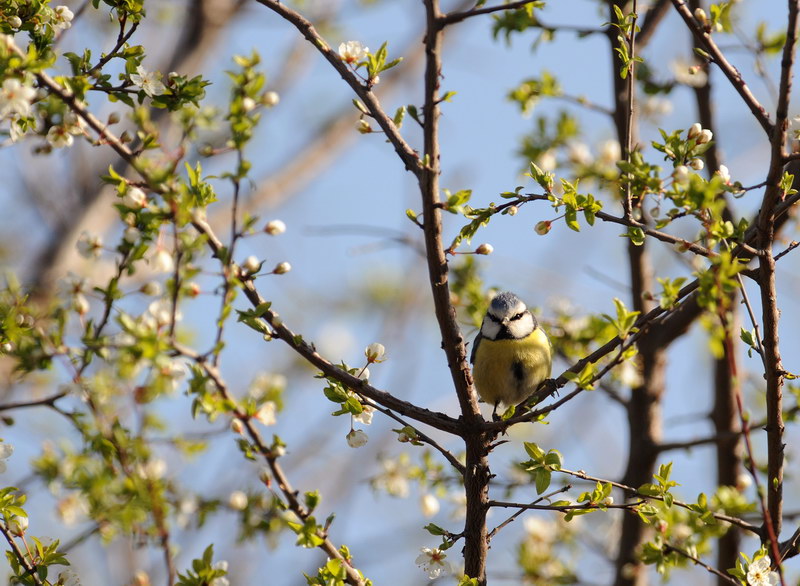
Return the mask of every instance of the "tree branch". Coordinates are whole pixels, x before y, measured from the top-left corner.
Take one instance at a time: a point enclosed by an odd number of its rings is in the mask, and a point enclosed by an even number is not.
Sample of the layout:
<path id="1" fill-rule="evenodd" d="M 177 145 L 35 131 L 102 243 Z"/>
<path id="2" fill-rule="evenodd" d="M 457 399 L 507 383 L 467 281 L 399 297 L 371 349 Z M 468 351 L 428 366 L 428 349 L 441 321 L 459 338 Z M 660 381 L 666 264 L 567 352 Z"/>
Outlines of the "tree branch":
<path id="1" fill-rule="evenodd" d="M 710 32 L 705 30 L 702 25 L 698 23 L 687 6 L 685 0 L 672 0 L 673 5 L 699 43 L 729 80 L 766 133 L 768 137 L 772 136 L 774 127 L 765 108 L 760 104 L 747 85 L 739 72 L 727 59 L 713 40 Z"/>
<path id="2" fill-rule="evenodd" d="M 438 28 L 443 28 L 446 26 L 457 23 L 472 17 L 494 13 L 499 11 L 512 10 L 516 10 L 534 2 L 535 0 L 517 0 L 503 4 L 486 7 L 476 8 L 469 10 L 452 12 L 438 16 L 436 24 Z"/>

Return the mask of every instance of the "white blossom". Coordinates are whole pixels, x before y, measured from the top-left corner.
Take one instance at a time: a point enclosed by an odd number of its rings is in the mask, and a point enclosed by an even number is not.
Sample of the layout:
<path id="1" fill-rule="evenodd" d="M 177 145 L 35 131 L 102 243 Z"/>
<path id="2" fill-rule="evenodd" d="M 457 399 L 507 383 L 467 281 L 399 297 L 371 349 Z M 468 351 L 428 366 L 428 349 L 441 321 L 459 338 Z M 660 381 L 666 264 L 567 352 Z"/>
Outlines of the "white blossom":
<path id="1" fill-rule="evenodd" d="M 71 526 L 83 520 L 84 516 L 88 513 L 88 505 L 79 492 L 73 492 L 59 500 L 56 506 L 56 510 L 58 515 L 65 525 Z"/>
<path id="2" fill-rule="evenodd" d="M 257 104 L 253 99 L 249 97 L 245 97 L 242 101 L 242 107 L 245 112 L 250 112 L 255 109 Z"/>
<path id="3" fill-rule="evenodd" d="M 229 505 L 232 509 L 240 511 L 245 509 L 248 505 L 249 500 L 247 495 L 241 491 L 237 490 L 232 492 L 229 496 Z"/>
<path id="4" fill-rule="evenodd" d="M 47 143 L 54 148 L 65 148 L 71 146 L 73 143 L 74 139 L 72 135 L 66 127 L 61 125 L 57 125 L 50 127 L 46 136 Z"/>
<path id="5" fill-rule="evenodd" d="M 715 174 L 719 175 L 725 184 L 730 184 L 731 180 L 729 169 L 724 165 L 720 165 L 718 169 Z"/>
<path id="6" fill-rule="evenodd" d="M 555 155 L 550 149 L 540 154 L 538 160 L 536 161 L 538 166 L 544 171 L 547 172 L 554 171 L 557 166 L 557 160 Z"/>
<path id="7" fill-rule="evenodd" d="M 583 143 L 577 142 L 570 145 L 568 155 L 570 162 L 577 165 L 588 165 L 592 163 L 592 155 L 587 145 Z"/>
<path id="8" fill-rule="evenodd" d="M 273 273 L 278 275 L 288 273 L 292 268 L 289 262 L 284 261 L 277 264 L 273 270 Z"/>
<path id="9" fill-rule="evenodd" d="M 163 248 L 158 247 L 154 255 L 150 259 L 149 261 L 154 271 L 161 273 L 171 273 L 174 269 L 174 260 L 170 252 Z"/>
<path id="10" fill-rule="evenodd" d="M 277 421 L 276 417 L 277 409 L 276 403 L 272 401 L 266 401 L 259 409 L 255 415 L 254 418 L 266 426 L 274 425 Z"/>
<path id="11" fill-rule="evenodd" d="M 142 469 L 142 476 L 149 479 L 156 480 L 162 478 L 165 474 L 167 470 L 167 464 L 163 459 L 157 458 L 150 458 L 144 465 Z"/>
<path id="12" fill-rule="evenodd" d="M 349 64 L 353 64 L 365 59 L 370 50 L 358 41 L 348 41 L 340 44 L 338 51 L 342 60 Z"/>
<path id="13" fill-rule="evenodd" d="M 158 299 L 149 304 L 147 312 L 155 319 L 157 327 L 165 326 L 171 324 L 173 309 L 171 300 L 162 299 Z M 182 319 L 182 315 L 180 311 L 175 311 L 175 321 L 178 322 Z"/>
<path id="14" fill-rule="evenodd" d="M 699 136 L 697 138 L 697 144 L 704 144 L 709 142 L 713 139 L 713 134 L 711 130 L 707 129 L 703 129 Z"/>
<path id="15" fill-rule="evenodd" d="M 13 28 L 15 29 L 19 29 L 22 25 L 22 21 L 20 17 L 16 15 L 13 15 L 7 19 L 7 23 Z"/>
<path id="16" fill-rule="evenodd" d="M 287 385 L 287 380 L 285 376 L 281 374 L 269 373 L 261 373 L 253 380 L 247 392 L 254 398 L 259 399 L 263 397 L 270 392 L 280 392 L 284 390 Z"/>
<path id="17" fill-rule="evenodd" d="M 363 409 L 361 413 L 357 415 L 353 415 L 353 420 L 360 422 L 365 425 L 370 425 L 372 421 L 373 415 L 375 411 L 375 408 L 369 405 L 363 405 Z"/>
<path id="18" fill-rule="evenodd" d="M 621 159 L 621 150 L 619 142 L 616 140 L 611 139 L 604 142 L 600 145 L 600 161 L 607 165 L 613 165 Z"/>
<path id="19" fill-rule="evenodd" d="M 444 572 L 448 574 L 451 570 L 450 563 L 445 561 L 446 555 L 443 551 L 437 548 L 422 548 L 421 553 L 414 562 L 424 570 L 428 575 L 429 579 L 434 579 Z"/>
<path id="20" fill-rule="evenodd" d="M 166 87 L 161 81 L 161 76 L 159 72 L 147 72 L 141 65 L 137 67 L 137 73 L 129 75 L 132 83 L 150 97 L 164 94 L 166 91 Z"/>
<path id="21" fill-rule="evenodd" d="M 72 298 L 72 308 L 81 316 L 85 315 L 89 311 L 90 307 L 89 302 L 85 295 L 81 293 L 76 293 Z"/>
<path id="22" fill-rule="evenodd" d="M 652 120 L 671 113 L 672 111 L 672 104 L 668 99 L 657 96 L 651 96 L 645 100 L 642 106 L 642 113 L 644 117 Z"/>
<path id="23" fill-rule="evenodd" d="M 384 471 L 376 478 L 375 483 L 376 488 L 385 490 L 390 495 L 402 498 L 407 498 L 409 491 L 409 485 L 408 478 L 409 472 L 406 462 L 389 459 L 385 459 L 380 462 Z"/>
<path id="24" fill-rule="evenodd" d="M 209 586 L 229 586 L 230 584 L 229 580 L 224 577 L 215 577 L 209 582 Z M 219 570 L 227 574 L 228 568 L 228 562 L 223 560 L 215 563 L 212 567 L 215 570 Z"/>
<path id="25" fill-rule="evenodd" d="M 770 571 L 771 565 L 771 560 L 769 556 L 765 556 L 755 561 L 748 567 L 747 578 L 747 584 L 751 586 L 773 586 L 779 584 L 779 577 L 776 571 Z"/>
<path id="26" fill-rule="evenodd" d="M 440 509 L 440 504 L 438 499 L 432 494 L 428 493 L 421 496 L 420 503 L 422 511 L 424 517 L 428 518 L 432 517 L 438 513 Z"/>
<path id="27" fill-rule="evenodd" d="M 20 79 L 10 78 L 3 81 L 2 88 L 0 91 L 0 118 L 6 117 L 10 115 L 28 116 L 30 112 L 31 106 L 33 101 L 36 96 L 36 89 L 22 84 Z"/>
<path id="28" fill-rule="evenodd" d="M 4 443 L 0 443 L 0 473 L 6 472 L 7 467 L 6 460 L 13 454 L 14 448 L 12 444 Z"/>
<path id="29" fill-rule="evenodd" d="M 60 5 L 55 8 L 53 19 L 51 22 L 53 27 L 57 31 L 64 30 L 71 27 L 72 22 L 74 15 L 72 11 L 66 6 Z"/>
<path id="30" fill-rule="evenodd" d="M 83 118 L 82 118 L 75 113 L 71 111 L 65 114 L 63 120 L 63 125 L 70 134 L 77 135 L 84 133 L 87 125 Z"/>
<path id="31" fill-rule="evenodd" d="M 83 231 L 79 237 L 76 245 L 79 253 L 82 257 L 89 259 L 99 257 L 102 251 L 103 244 L 102 240 L 99 236 L 91 234 L 87 231 Z"/>
<path id="32" fill-rule="evenodd" d="M 346 437 L 348 445 L 352 448 L 356 448 L 364 446 L 368 441 L 368 435 L 364 431 L 360 430 L 351 430 Z"/>
<path id="33" fill-rule="evenodd" d="M 492 245 L 488 243 L 483 243 L 476 248 L 475 253 L 479 255 L 489 255 L 493 253 L 494 249 Z"/>

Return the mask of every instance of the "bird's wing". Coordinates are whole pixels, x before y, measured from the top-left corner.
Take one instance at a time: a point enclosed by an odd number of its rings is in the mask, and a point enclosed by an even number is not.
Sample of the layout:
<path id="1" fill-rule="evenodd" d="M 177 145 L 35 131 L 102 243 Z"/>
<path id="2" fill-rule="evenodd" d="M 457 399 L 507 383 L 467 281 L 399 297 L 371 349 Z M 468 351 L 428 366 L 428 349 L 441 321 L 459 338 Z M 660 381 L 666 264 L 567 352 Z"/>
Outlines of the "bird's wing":
<path id="1" fill-rule="evenodd" d="M 470 359 L 470 364 L 474 364 L 477 349 L 482 338 L 482 336 L 480 332 L 476 335 L 471 352 Z"/>

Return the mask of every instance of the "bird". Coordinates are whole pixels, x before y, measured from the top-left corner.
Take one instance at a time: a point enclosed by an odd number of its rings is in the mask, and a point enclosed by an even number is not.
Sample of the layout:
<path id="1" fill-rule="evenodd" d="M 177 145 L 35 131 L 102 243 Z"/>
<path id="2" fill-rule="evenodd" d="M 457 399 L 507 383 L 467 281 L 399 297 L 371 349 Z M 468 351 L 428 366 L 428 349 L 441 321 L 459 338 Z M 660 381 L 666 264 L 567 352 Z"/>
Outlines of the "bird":
<path id="1" fill-rule="evenodd" d="M 517 405 L 532 395 L 542 382 L 550 378 L 552 365 L 552 348 L 548 337 L 521 299 L 511 292 L 501 292 L 492 299 L 473 344 L 470 361 L 473 365 L 473 379 L 478 394 L 483 401 L 493 406 L 493 417 L 496 417 L 498 405 L 502 403 L 508 407 Z"/>

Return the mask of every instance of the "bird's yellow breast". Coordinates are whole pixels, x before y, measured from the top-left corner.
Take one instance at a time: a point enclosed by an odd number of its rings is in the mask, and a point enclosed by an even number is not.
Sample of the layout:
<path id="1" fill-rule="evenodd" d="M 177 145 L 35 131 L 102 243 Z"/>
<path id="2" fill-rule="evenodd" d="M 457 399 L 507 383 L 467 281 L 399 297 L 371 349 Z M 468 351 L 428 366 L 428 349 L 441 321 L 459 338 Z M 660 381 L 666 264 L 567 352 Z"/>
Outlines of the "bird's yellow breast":
<path id="1" fill-rule="evenodd" d="M 508 406 L 517 404 L 531 395 L 537 388 L 541 382 L 550 377 L 552 362 L 552 353 L 549 341 L 542 328 L 538 327 L 528 336 L 521 339 L 511 339 L 493 340 L 482 338 L 476 350 L 473 369 L 473 376 L 477 392 L 484 401 L 492 405 L 501 402 Z"/>

